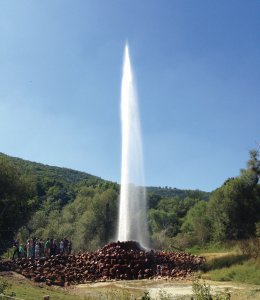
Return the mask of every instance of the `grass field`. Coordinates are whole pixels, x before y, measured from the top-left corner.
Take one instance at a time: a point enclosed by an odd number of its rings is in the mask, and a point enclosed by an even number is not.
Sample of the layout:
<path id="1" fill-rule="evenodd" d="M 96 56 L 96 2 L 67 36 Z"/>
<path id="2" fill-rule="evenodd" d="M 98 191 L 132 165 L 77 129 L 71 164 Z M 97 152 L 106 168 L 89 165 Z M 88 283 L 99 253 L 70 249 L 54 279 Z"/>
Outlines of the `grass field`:
<path id="1" fill-rule="evenodd" d="M 205 277 L 212 280 L 219 281 L 228 281 L 239 282 L 243 283 L 260 285 L 260 259 L 247 258 L 246 256 L 237 254 L 227 254 L 220 257 L 213 258 L 207 261 L 203 269 Z"/>
<path id="2" fill-rule="evenodd" d="M 12 286 L 7 290 L 8 295 L 13 292 L 17 298 L 28 300 L 35 300 L 40 299 L 42 300 L 44 296 L 49 295 L 51 300 L 53 299 L 62 300 L 84 299 L 76 295 L 69 294 L 67 290 L 60 288 L 49 288 L 45 285 L 36 284 L 27 279 L 20 275 L 14 273 L 8 272 L 2 272 L 0 275 L 0 280 L 3 280 Z"/>
<path id="3" fill-rule="evenodd" d="M 252 239 L 247 242 L 243 242 L 242 244 L 237 242 L 229 242 L 225 244 L 210 244 L 205 248 L 193 247 L 195 248 L 188 249 L 188 251 L 194 254 L 201 255 L 206 257 L 206 262 L 202 269 L 202 277 L 208 279 L 216 281 L 229 281 L 233 282 L 260 285 L 260 261 L 259 252 L 260 250 L 258 244 L 254 243 L 252 245 Z M 252 250 L 247 252 L 240 250 L 242 249 L 241 245 L 248 250 Z"/>

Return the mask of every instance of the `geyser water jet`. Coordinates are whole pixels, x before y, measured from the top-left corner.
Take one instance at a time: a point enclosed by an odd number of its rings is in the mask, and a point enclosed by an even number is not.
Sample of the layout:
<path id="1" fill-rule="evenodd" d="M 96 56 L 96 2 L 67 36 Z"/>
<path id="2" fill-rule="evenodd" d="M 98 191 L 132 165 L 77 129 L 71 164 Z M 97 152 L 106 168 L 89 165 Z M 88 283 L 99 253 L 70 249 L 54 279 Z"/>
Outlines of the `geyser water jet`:
<path id="1" fill-rule="evenodd" d="M 138 106 L 138 99 L 134 81 L 133 73 L 130 60 L 128 44 L 126 44 L 124 53 L 123 72 L 121 86 L 121 116 L 122 138 L 122 151 L 121 174 L 120 204 L 119 213 L 118 238 L 119 241 L 124 241 L 135 240 L 143 247 L 148 248 L 148 234 L 146 212 L 146 192 L 144 179 L 142 142 Z"/>

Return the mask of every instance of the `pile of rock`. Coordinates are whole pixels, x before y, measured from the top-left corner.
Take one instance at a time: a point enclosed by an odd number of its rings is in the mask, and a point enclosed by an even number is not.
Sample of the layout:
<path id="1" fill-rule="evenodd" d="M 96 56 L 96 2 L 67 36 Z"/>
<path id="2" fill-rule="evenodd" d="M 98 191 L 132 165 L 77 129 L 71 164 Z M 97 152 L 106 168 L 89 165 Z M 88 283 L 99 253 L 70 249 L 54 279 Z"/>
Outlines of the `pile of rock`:
<path id="1" fill-rule="evenodd" d="M 14 261 L 0 261 L 0 271 L 4 271 L 11 270 L 21 274 L 37 282 L 46 282 L 47 285 L 57 285 L 61 286 L 88 282 L 93 281 L 121 280 L 144 279 L 160 277 L 176 277 L 181 278 L 189 276 L 193 272 L 197 271 L 204 261 L 204 257 L 195 256 L 187 253 L 156 251 L 146 251 L 140 247 L 139 243 L 132 241 L 120 242 L 111 243 L 100 249 L 94 252 L 88 252 L 65 256 L 57 255 L 50 258 L 29 259 L 25 258 L 18 259 Z"/>

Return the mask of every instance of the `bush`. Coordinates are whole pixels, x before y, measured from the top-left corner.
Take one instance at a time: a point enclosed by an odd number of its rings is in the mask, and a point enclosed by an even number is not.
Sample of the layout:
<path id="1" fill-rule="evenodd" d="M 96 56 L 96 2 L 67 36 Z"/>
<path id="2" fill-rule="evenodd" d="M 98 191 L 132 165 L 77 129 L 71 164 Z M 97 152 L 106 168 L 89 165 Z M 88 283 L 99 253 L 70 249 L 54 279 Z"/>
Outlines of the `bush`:
<path id="1" fill-rule="evenodd" d="M 179 233 L 174 239 L 173 237 L 173 242 L 175 246 L 181 249 L 185 249 L 190 248 L 196 245 L 199 245 L 197 238 L 197 237 L 189 233 Z"/>
<path id="2" fill-rule="evenodd" d="M 211 294 L 211 287 L 204 282 L 205 281 L 201 282 L 197 279 L 195 279 L 192 285 L 193 296 L 192 296 L 191 300 L 229 300 L 231 299 L 231 295 L 228 291 L 224 291 L 226 292 L 220 294 L 214 295 Z"/>
<path id="3" fill-rule="evenodd" d="M 239 243 L 239 248 L 242 253 L 243 254 L 249 257 L 254 258 L 256 259 L 260 257 L 260 238 L 258 237 L 254 237 L 256 238 L 252 238 L 245 240 L 241 240 Z"/>
<path id="4" fill-rule="evenodd" d="M 144 294 L 141 298 L 140 300 L 151 300 L 151 298 L 149 294 L 149 292 L 144 292 Z"/>
<path id="5" fill-rule="evenodd" d="M 161 289 L 160 289 L 156 298 L 156 299 L 161 300 L 170 300 L 171 298 L 171 297 L 165 290 Z M 152 300 L 153 298 L 152 299 L 149 293 L 150 292 L 144 292 L 144 294 L 141 298 L 140 300 Z"/>

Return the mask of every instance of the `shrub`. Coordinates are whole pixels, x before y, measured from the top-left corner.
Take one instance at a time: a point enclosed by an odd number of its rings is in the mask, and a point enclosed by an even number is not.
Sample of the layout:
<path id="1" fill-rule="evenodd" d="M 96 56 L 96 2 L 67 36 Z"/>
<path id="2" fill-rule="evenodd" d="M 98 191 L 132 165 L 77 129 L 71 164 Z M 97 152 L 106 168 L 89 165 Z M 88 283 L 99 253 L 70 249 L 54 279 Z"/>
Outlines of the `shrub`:
<path id="1" fill-rule="evenodd" d="M 161 300 L 170 300 L 171 298 L 171 297 L 165 290 L 161 289 L 160 289 L 156 298 L 156 299 Z M 141 298 L 140 300 L 152 300 L 153 298 L 152 299 L 149 293 L 150 292 L 144 292 L 144 294 Z"/>
<path id="2" fill-rule="evenodd" d="M 253 258 L 257 259 L 256 258 L 260 257 L 260 238 L 258 237 L 254 237 L 256 238 L 252 238 L 245 240 L 241 240 L 239 243 L 239 248 L 242 253 L 243 254 L 249 257 Z"/>
<path id="3" fill-rule="evenodd" d="M 192 247 L 199 244 L 198 243 L 197 237 L 189 233 L 179 233 L 173 240 L 174 245 L 175 245 L 179 248 L 184 249 Z"/>
<path id="4" fill-rule="evenodd" d="M 201 282 L 197 279 L 196 278 L 193 282 L 192 287 L 193 295 L 191 299 L 192 300 L 229 300 L 231 299 L 231 295 L 227 290 L 224 292 L 220 294 L 214 295 L 211 294 L 211 287 L 204 282 L 206 281 Z"/>
<path id="5" fill-rule="evenodd" d="M 149 294 L 149 292 L 144 292 L 144 294 L 141 298 L 140 300 L 151 300 L 151 298 Z"/>

